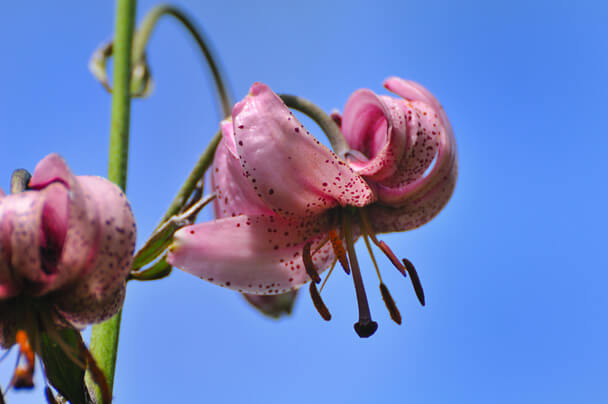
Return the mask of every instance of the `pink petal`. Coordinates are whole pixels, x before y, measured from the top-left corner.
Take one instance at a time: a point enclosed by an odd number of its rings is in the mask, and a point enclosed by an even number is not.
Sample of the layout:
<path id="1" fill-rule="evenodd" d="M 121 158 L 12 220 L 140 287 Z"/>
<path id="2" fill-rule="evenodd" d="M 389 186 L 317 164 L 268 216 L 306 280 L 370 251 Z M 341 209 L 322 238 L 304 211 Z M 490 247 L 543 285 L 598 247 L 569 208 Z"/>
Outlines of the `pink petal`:
<path id="1" fill-rule="evenodd" d="M 429 105 L 441 121 L 443 127 L 439 135 L 439 144 L 435 163 L 431 170 L 424 176 L 393 189 L 379 185 L 378 191 L 384 201 L 391 201 L 400 205 L 406 205 L 411 202 L 416 205 L 416 201 L 428 198 L 427 194 L 437 192 L 436 189 L 454 189 L 449 184 L 455 181 L 457 173 L 456 150 L 456 144 L 452 128 L 442 107 L 433 95 L 419 84 L 395 77 L 391 77 L 384 82 L 385 87 L 412 102 L 417 101 L 423 102 Z"/>
<path id="2" fill-rule="evenodd" d="M 40 289 L 39 294 L 44 294 L 57 289 L 66 284 L 90 270 L 90 264 L 95 258 L 98 252 L 98 246 L 100 234 L 100 224 L 98 214 L 98 207 L 95 200 L 86 197 L 79 181 L 71 172 L 62 158 L 56 154 L 50 154 L 38 163 L 30 181 L 30 188 L 39 189 L 43 195 L 49 188 L 49 184 L 57 182 L 68 188 L 69 201 L 67 230 L 65 234 L 62 253 L 58 265 L 58 269 L 52 282 Z"/>
<path id="3" fill-rule="evenodd" d="M 234 106 L 233 115 L 236 147 L 244 174 L 251 183 L 259 198 L 275 212 L 285 217 L 300 217 L 316 215 L 338 205 L 364 206 L 374 201 L 375 197 L 368 184 L 332 152 L 315 139 L 293 115 L 277 95 L 264 84 L 256 83 L 252 87 L 248 96 Z"/>
<path id="4" fill-rule="evenodd" d="M 242 215 L 184 227 L 176 233 L 168 258 L 169 263 L 190 273 L 215 284 L 242 292 L 253 294 L 279 294 L 297 288 L 309 280 L 301 257 L 303 248 L 307 241 L 312 241 L 312 252 L 317 248 L 330 224 L 330 218 L 326 215 L 298 221 L 293 221 L 274 216 L 260 215 Z M 327 241 L 313 256 L 313 261 L 320 272 L 326 269 L 333 260 L 333 251 Z"/>
<path id="5" fill-rule="evenodd" d="M 42 270 L 39 251 L 41 240 L 41 221 L 44 204 L 44 197 L 37 191 L 26 191 L 5 197 L 0 202 L 0 233 L 4 266 L 1 280 L 4 297 L 10 296 L 19 291 L 24 280 L 28 281 L 29 287 L 35 290 L 50 282 L 52 277 L 47 274 Z M 57 183 L 56 187 L 63 187 Z"/>
<path id="6" fill-rule="evenodd" d="M 350 166 L 354 168 L 357 173 L 375 181 L 380 181 L 394 174 L 403 155 L 404 150 L 413 142 L 407 135 L 406 129 L 407 117 L 398 100 L 385 96 L 381 97 L 366 89 L 362 89 L 355 92 L 346 103 L 342 123 L 342 130 L 347 141 L 352 148 L 364 154 L 369 159 L 364 161 L 349 160 Z"/>
<path id="7" fill-rule="evenodd" d="M 234 142 L 234 132 L 231 120 L 223 120 L 221 125 L 223 137 L 219 144 L 215 154 L 212 170 L 212 188 L 218 197 L 214 200 L 215 214 L 216 218 L 241 215 L 242 214 L 271 214 L 272 212 L 258 196 L 251 183 L 244 175 Z"/>
<path id="8" fill-rule="evenodd" d="M 99 240 L 93 248 L 96 252 L 92 256 L 92 260 L 82 272 L 72 288 L 58 296 L 56 303 L 66 318 L 72 322 L 85 324 L 100 321 L 114 314 L 121 307 L 127 276 L 131 267 L 136 235 L 135 222 L 128 202 L 123 192 L 115 185 L 104 178 L 92 176 L 78 176 L 77 180 L 81 187 L 86 199 L 94 202 L 100 223 Z"/>
<path id="9" fill-rule="evenodd" d="M 368 207 L 373 229 L 376 233 L 382 233 L 412 230 L 428 222 L 436 216 L 448 202 L 454 190 L 457 176 L 457 165 L 455 159 L 452 166 L 445 176 L 441 177 L 433 177 L 428 183 L 424 185 L 424 194 L 416 198 L 409 198 L 405 204 L 399 207 L 386 206 L 378 203 Z"/>
<path id="10" fill-rule="evenodd" d="M 449 133 L 448 136 L 453 136 L 453 130 L 445 112 L 438 100 L 424 87 L 418 83 L 393 76 L 385 80 L 383 84 L 385 88 L 407 100 L 414 101 L 421 101 L 431 106 L 434 110 L 438 112 L 444 126 Z"/>

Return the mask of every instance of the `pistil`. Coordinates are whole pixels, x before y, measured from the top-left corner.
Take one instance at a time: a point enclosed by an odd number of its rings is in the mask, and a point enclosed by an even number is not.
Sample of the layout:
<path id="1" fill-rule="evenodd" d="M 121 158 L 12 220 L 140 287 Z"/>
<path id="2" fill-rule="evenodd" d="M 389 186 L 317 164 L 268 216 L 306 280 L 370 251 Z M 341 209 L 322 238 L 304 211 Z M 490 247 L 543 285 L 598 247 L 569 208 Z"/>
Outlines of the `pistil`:
<path id="1" fill-rule="evenodd" d="M 342 228 L 346 241 L 346 245 L 354 284 L 356 293 L 359 312 L 359 320 L 354 326 L 356 333 L 362 338 L 366 338 L 374 334 L 378 327 L 377 323 L 372 320 L 368 302 L 359 266 L 354 248 L 354 242 L 352 232 L 352 226 L 350 213 L 346 210 L 342 210 Z"/>

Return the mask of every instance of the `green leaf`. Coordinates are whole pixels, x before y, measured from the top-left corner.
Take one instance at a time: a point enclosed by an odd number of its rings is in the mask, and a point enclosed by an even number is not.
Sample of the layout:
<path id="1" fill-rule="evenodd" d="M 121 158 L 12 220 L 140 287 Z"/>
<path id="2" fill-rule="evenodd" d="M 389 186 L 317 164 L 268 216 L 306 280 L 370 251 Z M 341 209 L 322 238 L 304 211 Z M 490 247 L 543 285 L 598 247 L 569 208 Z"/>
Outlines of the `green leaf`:
<path id="1" fill-rule="evenodd" d="M 84 378 L 85 371 L 68 356 L 62 347 L 44 332 L 41 339 L 42 345 L 42 359 L 48 380 L 59 393 L 73 404 L 87 404 L 85 389 Z M 65 328 L 57 331 L 63 342 L 71 349 L 72 355 L 77 358 L 82 363 L 86 363 L 79 351 L 83 343 L 81 335 L 78 331 L 69 328 Z"/>

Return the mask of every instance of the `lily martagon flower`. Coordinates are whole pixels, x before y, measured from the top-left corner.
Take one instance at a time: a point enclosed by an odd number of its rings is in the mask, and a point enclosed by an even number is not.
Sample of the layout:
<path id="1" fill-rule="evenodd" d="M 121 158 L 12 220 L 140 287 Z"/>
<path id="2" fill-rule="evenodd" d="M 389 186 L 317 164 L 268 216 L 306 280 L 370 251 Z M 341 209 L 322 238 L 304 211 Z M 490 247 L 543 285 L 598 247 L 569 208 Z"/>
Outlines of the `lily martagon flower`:
<path id="1" fill-rule="evenodd" d="M 311 279 L 310 292 L 316 307 L 326 320 L 331 317 L 315 286 L 320 280 L 319 273 L 338 261 L 347 273 L 352 273 L 359 309 L 359 319 L 354 328 L 361 337 L 368 337 L 376 331 L 377 324 L 372 320 L 354 248 L 354 242 L 361 233 L 369 246 L 368 236 L 372 238 L 404 275 L 410 273 L 418 295 L 424 304 L 424 299 L 415 268 L 406 260 L 400 262 L 385 244 L 375 239 L 375 233 L 392 230 L 372 230 L 368 212 L 378 205 L 376 184 L 357 171 L 358 167 L 349 165 L 314 138 L 295 118 L 279 97 L 263 84 L 255 83 L 246 99 L 235 105 L 231 119 L 221 122 L 223 137 L 215 156 L 212 178 L 217 200 L 215 207 L 217 220 L 186 227 L 176 232 L 167 262 L 214 283 L 248 294 L 274 295 L 295 289 Z M 400 324 L 401 317 L 387 288 L 381 281 L 380 289 L 393 319 Z M 368 158 L 361 152 L 352 151 L 361 162 Z"/>
<path id="2" fill-rule="evenodd" d="M 38 163 L 31 178 L 23 184 L 21 192 L 5 195 L 0 189 L 0 345 L 6 348 L 18 342 L 23 347 L 25 338 L 29 337 L 29 344 L 35 351 L 39 345 L 39 335 L 44 332 L 51 336 L 57 335 L 56 329 L 65 327 L 80 328 L 88 324 L 103 321 L 116 313 L 123 304 L 126 279 L 131 265 L 135 240 L 135 223 L 129 204 L 120 189 L 106 179 L 93 176 L 74 176 L 62 158 L 56 154 L 50 154 Z"/>

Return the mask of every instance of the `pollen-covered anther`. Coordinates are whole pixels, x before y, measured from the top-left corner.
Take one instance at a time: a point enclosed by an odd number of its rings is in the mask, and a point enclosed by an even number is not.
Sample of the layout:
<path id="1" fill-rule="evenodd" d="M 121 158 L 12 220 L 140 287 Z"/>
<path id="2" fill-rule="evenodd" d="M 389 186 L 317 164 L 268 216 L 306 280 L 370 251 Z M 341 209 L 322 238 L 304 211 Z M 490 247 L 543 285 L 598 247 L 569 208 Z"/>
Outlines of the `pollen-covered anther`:
<path id="1" fill-rule="evenodd" d="M 425 304 L 425 298 L 424 293 L 419 277 L 415 268 L 413 264 L 407 258 L 403 258 L 403 263 L 408 273 L 409 273 L 412 284 L 417 297 L 422 306 L 426 305 Z"/>
<path id="2" fill-rule="evenodd" d="M 345 248 L 344 247 L 342 241 L 338 235 L 338 233 L 335 229 L 331 229 L 329 233 L 329 239 L 333 248 L 334 252 L 346 274 L 350 274 L 350 268 L 349 266 Z"/>
<path id="3" fill-rule="evenodd" d="M 324 303 L 317 288 L 315 283 L 311 281 L 309 289 L 311 298 L 316 309 L 323 319 L 327 321 L 331 320 L 331 315 L 327 307 Z"/>
<path id="4" fill-rule="evenodd" d="M 375 237 L 372 237 L 372 239 L 375 243 L 383 252 L 389 259 L 397 269 L 401 272 L 403 276 L 407 276 L 405 267 L 398 259 L 387 244 L 383 241 L 375 240 Z"/>
<path id="5" fill-rule="evenodd" d="M 321 281 L 320 277 L 314 265 L 312 258 L 311 251 L 310 252 L 311 243 L 309 242 L 304 245 L 302 256 L 303 261 L 305 269 L 307 273 L 314 283 L 318 283 Z"/>
<path id="6" fill-rule="evenodd" d="M 401 325 L 402 321 L 401 315 L 388 289 L 384 283 L 380 283 L 380 289 L 383 300 L 388 310 L 392 320 L 397 324 Z"/>
<path id="7" fill-rule="evenodd" d="M 16 369 L 12 380 L 10 384 L 16 389 L 30 389 L 34 387 L 34 383 L 33 379 L 35 362 L 35 355 L 28 338 L 27 333 L 23 330 L 18 330 L 16 334 L 16 340 L 19 346 L 19 358 L 23 357 L 25 364 L 19 365 Z"/>

